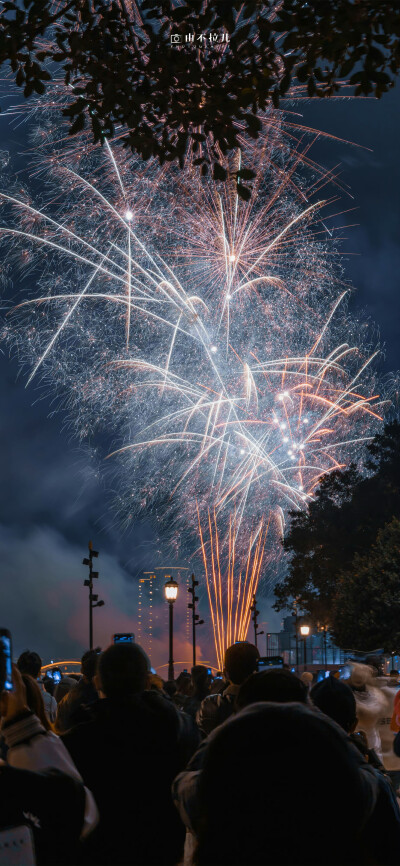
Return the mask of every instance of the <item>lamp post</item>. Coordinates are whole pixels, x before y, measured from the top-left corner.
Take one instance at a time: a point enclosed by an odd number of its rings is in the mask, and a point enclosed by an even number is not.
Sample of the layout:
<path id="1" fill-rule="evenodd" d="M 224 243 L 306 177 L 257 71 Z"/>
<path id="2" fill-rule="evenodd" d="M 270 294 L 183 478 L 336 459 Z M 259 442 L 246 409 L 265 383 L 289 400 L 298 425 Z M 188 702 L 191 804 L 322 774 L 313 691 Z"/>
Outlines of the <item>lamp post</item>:
<path id="1" fill-rule="evenodd" d="M 327 663 L 327 631 L 328 627 L 326 623 L 320 627 L 320 631 L 322 632 L 323 645 L 322 652 L 322 662 L 325 666 L 326 669 Z"/>
<path id="2" fill-rule="evenodd" d="M 93 593 L 93 579 L 98 578 L 100 573 L 93 571 L 93 558 L 97 558 L 99 554 L 98 551 L 93 550 L 93 546 L 90 540 L 88 544 L 89 554 L 89 558 L 85 557 L 83 560 L 83 564 L 89 566 L 89 578 L 84 581 L 84 586 L 89 586 L 89 647 L 91 651 L 93 648 L 93 608 L 96 607 L 104 606 L 105 602 L 102 600 L 98 600 L 98 595 Z"/>
<path id="3" fill-rule="evenodd" d="M 192 597 L 192 601 L 188 604 L 188 608 L 192 610 L 192 634 L 193 656 L 193 666 L 197 665 L 196 664 L 196 626 L 204 624 L 204 620 L 199 618 L 199 614 L 196 613 L 196 602 L 199 600 L 196 594 L 196 587 L 199 585 L 199 581 L 195 580 L 195 575 L 192 573 L 191 578 L 192 585 L 188 588 L 188 592 Z"/>
<path id="4" fill-rule="evenodd" d="M 254 643 L 257 648 L 257 637 L 265 633 L 263 630 L 258 631 L 258 618 L 260 611 L 257 609 L 256 596 L 257 595 L 253 594 L 252 603 L 250 610 L 252 613 L 252 619 L 254 626 Z"/>
<path id="5" fill-rule="evenodd" d="M 300 632 L 302 636 L 303 640 L 304 665 L 304 670 L 306 670 L 306 640 L 310 632 L 310 627 L 307 625 L 301 625 L 300 628 Z"/>
<path id="6" fill-rule="evenodd" d="M 298 671 L 299 663 L 299 657 L 298 634 L 298 598 L 295 598 L 293 602 L 293 607 L 295 622 L 295 661 L 296 671 Z"/>
<path id="7" fill-rule="evenodd" d="M 165 597 L 169 605 L 169 650 L 168 673 L 168 680 L 174 680 L 174 671 L 173 648 L 173 606 L 176 600 L 178 592 L 178 583 L 169 575 L 164 575 L 167 579 L 164 588 Z"/>

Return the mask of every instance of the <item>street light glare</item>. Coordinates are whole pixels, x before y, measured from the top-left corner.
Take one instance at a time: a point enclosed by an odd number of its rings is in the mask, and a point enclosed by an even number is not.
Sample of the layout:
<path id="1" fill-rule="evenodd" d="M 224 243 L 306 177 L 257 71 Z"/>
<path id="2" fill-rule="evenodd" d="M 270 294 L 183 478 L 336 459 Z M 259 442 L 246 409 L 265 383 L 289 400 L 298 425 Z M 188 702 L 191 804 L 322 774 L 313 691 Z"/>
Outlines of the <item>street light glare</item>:
<path id="1" fill-rule="evenodd" d="M 168 579 L 164 587 L 165 597 L 168 602 L 175 602 L 177 597 L 178 591 L 178 586 L 177 582 L 172 579 L 169 575 L 165 575 Z"/>

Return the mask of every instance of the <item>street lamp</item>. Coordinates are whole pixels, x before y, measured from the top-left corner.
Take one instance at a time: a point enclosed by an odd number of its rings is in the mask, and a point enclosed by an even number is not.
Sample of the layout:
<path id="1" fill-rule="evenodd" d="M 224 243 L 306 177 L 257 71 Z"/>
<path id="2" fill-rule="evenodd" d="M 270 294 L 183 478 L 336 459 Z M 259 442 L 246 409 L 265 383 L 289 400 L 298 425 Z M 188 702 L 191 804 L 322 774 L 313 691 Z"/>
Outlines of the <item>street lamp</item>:
<path id="1" fill-rule="evenodd" d="M 188 593 L 192 596 L 192 601 L 188 605 L 188 609 L 192 609 L 192 635 L 193 657 L 193 668 L 196 664 L 196 627 L 200 625 L 204 624 L 204 620 L 199 618 L 199 614 L 196 613 L 196 603 L 199 599 L 196 593 L 196 588 L 199 584 L 199 581 L 196 580 L 194 573 L 191 576 L 192 585 L 188 589 Z"/>
<path id="2" fill-rule="evenodd" d="M 89 567 L 89 578 L 84 581 L 84 586 L 89 587 L 89 648 L 93 650 L 93 608 L 104 606 L 105 602 L 102 600 L 98 600 L 98 595 L 93 593 L 93 579 L 98 579 L 99 575 L 99 572 L 93 570 L 93 558 L 97 558 L 99 555 L 98 551 L 94 550 L 90 540 L 88 545 L 89 553 L 89 557 L 85 557 L 82 561 L 84 565 Z"/>
<path id="3" fill-rule="evenodd" d="M 264 634 L 264 630 L 258 631 L 258 618 L 260 611 L 257 609 L 256 596 L 254 592 L 252 600 L 252 604 L 250 610 L 252 613 L 252 619 L 254 626 L 254 643 L 257 648 L 257 640 L 258 636 Z"/>
<path id="4" fill-rule="evenodd" d="M 327 664 L 327 637 L 328 625 L 325 623 L 318 627 L 318 631 L 322 632 L 323 645 L 322 648 L 322 662 L 325 666 L 326 668 Z"/>
<path id="5" fill-rule="evenodd" d="M 304 670 L 306 670 L 306 640 L 310 632 L 310 627 L 307 625 L 301 625 L 300 628 L 300 632 L 302 636 L 303 640 L 304 665 Z"/>
<path id="6" fill-rule="evenodd" d="M 169 575 L 164 575 L 167 579 L 164 588 L 165 597 L 169 605 L 169 650 L 168 673 L 168 680 L 174 680 L 174 671 L 173 648 L 173 606 L 177 598 L 178 590 L 178 583 Z"/>

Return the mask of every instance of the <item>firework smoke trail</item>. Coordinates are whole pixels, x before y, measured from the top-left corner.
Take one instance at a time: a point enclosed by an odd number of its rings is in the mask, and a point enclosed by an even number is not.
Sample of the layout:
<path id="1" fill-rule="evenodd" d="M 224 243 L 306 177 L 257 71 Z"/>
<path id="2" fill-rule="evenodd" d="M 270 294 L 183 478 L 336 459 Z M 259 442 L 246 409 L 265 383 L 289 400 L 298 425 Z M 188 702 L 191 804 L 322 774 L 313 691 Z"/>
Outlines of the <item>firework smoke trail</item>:
<path id="1" fill-rule="evenodd" d="M 247 633 L 250 582 L 244 606 L 244 568 L 250 568 L 252 593 L 276 550 L 272 537 L 268 557 L 258 549 L 267 525 L 282 528 L 287 511 L 305 506 L 323 476 L 359 457 L 361 446 L 372 437 L 381 420 L 383 402 L 377 394 L 371 363 L 377 353 L 363 348 L 358 326 L 346 313 L 347 286 L 341 282 L 336 246 L 325 230 L 335 198 L 312 199 L 309 191 L 321 186 L 321 173 L 311 172 L 306 179 L 299 177 L 299 146 L 289 150 L 280 134 L 275 112 L 262 140 L 247 149 L 247 164 L 258 171 L 249 203 L 238 200 L 234 181 L 219 186 L 187 169 L 182 173 L 136 162 L 107 146 L 81 154 L 59 152 L 45 124 L 38 131 L 38 141 L 48 140 L 45 160 L 42 147 L 31 172 L 45 182 L 39 208 L 24 191 L 1 192 L 4 210 L 2 234 L 10 265 L 36 277 L 33 297 L 25 297 L 9 319 L 7 335 L 29 367 L 28 383 L 40 381 L 53 390 L 58 387 L 79 435 L 88 436 L 105 429 L 114 442 L 109 454 L 119 472 L 118 508 L 128 523 L 141 507 L 151 510 L 181 553 L 203 526 L 202 554 L 207 576 L 207 589 L 217 595 L 212 611 L 217 627 L 219 657 L 228 636 Z M 232 176 L 239 166 L 240 153 L 226 163 Z M 218 563 L 211 565 L 218 545 Z"/>

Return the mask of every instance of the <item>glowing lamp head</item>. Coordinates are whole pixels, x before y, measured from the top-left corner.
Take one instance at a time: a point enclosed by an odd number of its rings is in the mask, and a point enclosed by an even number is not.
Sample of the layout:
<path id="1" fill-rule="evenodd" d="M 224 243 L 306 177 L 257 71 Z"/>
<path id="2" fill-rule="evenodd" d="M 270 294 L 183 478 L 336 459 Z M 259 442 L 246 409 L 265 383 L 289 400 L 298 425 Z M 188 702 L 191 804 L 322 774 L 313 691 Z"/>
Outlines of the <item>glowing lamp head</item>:
<path id="1" fill-rule="evenodd" d="M 212 345 L 211 348 L 211 352 L 215 354 L 217 351 L 217 347 L 214 345 Z"/>
<path id="2" fill-rule="evenodd" d="M 245 449 L 243 448 L 240 449 L 240 454 L 243 455 L 245 454 Z"/>
<path id="3" fill-rule="evenodd" d="M 234 263 L 236 260 L 236 255 L 233 253 L 231 253 L 228 257 L 228 259 L 230 263 Z"/>
<path id="4" fill-rule="evenodd" d="M 229 293 L 227 293 L 226 296 L 226 300 L 228 300 L 228 301 L 232 300 L 232 295 Z"/>
<path id="5" fill-rule="evenodd" d="M 133 212 L 129 209 L 127 209 L 124 215 L 124 216 L 127 221 L 131 221 L 133 218 Z"/>
<path id="6" fill-rule="evenodd" d="M 300 632 L 303 637 L 307 637 L 309 635 L 310 631 L 310 627 L 307 625 L 301 625 L 300 628 Z"/>
<path id="7" fill-rule="evenodd" d="M 166 575 L 167 581 L 164 587 L 164 591 L 166 600 L 171 603 L 174 603 L 176 600 L 178 592 L 178 585 L 176 581 L 168 575 Z"/>

